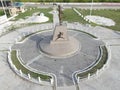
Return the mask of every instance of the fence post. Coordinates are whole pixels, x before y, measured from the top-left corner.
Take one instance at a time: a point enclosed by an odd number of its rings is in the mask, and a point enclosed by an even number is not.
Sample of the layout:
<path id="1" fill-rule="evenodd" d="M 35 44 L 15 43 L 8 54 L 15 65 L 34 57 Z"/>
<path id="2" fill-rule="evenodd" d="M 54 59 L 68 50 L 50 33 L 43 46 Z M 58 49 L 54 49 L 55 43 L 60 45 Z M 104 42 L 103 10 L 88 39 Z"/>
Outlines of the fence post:
<path id="1" fill-rule="evenodd" d="M 80 80 L 80 77 L 78 76 L 77 81 L 79 84 Z"/>
<path id="2" fill-rule="evenodd" d="M 52 85 L 54 81 L 52 77 L 50 80 L 50 81 Z"/>
<path id="3" fill-rule="evenodd" d="M 15 65 L 13 65 L 14 70 L 16 71 L 17 69 Z"/>
<path id="4" fill-rule="evenodd" d="M 99 70 L 100 69 L 97 69 L 96 74 L 98 77 Z"/>
<path id="5" fill-rule="evenodd" d="M 29 73 L 28 74 L 28 78 L 31 79 L 31 77 Z"/>
<path id="6" fill-rule="evenodd" d="M 22 74 L 21 68 L 19 71 L 22 77 L 23 72 Z"/>
<path id="7" fill-rule="evenodd" d="M 88 79 L 90 79 L 90 72 L 88 75 Z"/>
<path id="8" fill-rule="evenodd" d="M 41 83 L 41 78 L 39 76 L 38 79 L 39 83 Z"/>
<path id="9" fill-rule="evenodd" d="M 85 16 L 81 15 L 82 18 Z"/>

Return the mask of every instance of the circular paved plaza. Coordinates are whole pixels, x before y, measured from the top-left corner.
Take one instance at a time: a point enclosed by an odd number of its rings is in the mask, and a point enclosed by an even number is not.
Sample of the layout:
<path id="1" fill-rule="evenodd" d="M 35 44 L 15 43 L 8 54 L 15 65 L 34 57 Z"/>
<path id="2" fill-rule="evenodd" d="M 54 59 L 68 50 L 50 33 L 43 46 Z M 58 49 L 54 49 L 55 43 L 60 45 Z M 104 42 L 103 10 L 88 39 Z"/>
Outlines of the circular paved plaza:
<path id="1" fill-rule="evenodd" d="M 74 30 L 68 30 L 68 35 L 71 36 L 75 37 L 80 43 L 80 45 L 81 49 L 74 55 L 70 57 L 62 58 L 54 58 L 48 57 L 40 52 L 39 45 L 40 42 L 43 38 L 48 37 L 49 39 L 52 38 L 53 32 L 54 31 L 48 30 L 47 31 L 43 31 L 32 35 L 23 40 L 21 43 L 17 43 L 11 48 L 14 49 L 20 50 L 19 55 L 20 53 L 21 59 L 24 65 L 28 66 L 38 71 L 46 72 L 48 73 L 52 73 L 56 75 L 57 79 L 57 86 L 69 86 L 74 85 L 73 81 L 73 77 L 72 74 L 77 71 L 79 70 L 83 70 L 89 67 L 90 67 L 95 64 L 95 62 L 99 59 L 100 55 L 100 49 L 99 47 L 105 44 L 101 41 L 97 40 L 90 35 L 86 33 L 80 31 Z"/>
<path id="2" fill-rule="evenodd" d="M 109 67 L 103 71 L 102 70 L 103 73 L 98 74 L 98 76 L 94 78 L 90 78 L 89 80 L 83 80 L 79 82 L 79 88 L 82 90 L 119 90 L 119 82 L 120 70 L 119 72 L 120 65 L 119 61 L 120 47 L 120 33 L 109 30 L 109 29 L 97 26 L 98 27 L 87 27 L 84 25 L 78 24 L 80 25 L 70 24 L 69 22 L 68 27 L 74 29 L 74 27 L 78 29 L 79 30 L 85 31 L 85 32 L 90 33 L 96 36 L 106 44 L 110 48 L 111 52 L 111 57 L 108 62 L 108 65 Z M 0 81 L 0 86 L 2 89 L 3 90 L 40 90 L 52 90 L 54 89 L 50 86 L 43 86 L 36 84 L 30 82 L 23 79 L 22 79 L 14 73 L 13 72 L 9 66 L 7 60 L 7 52 L 9 52 L 5 50 L 9 50 L 9 46 L 12 46 L 17 38 L 24 33 L 30 32 L 36 28 L 36 30 L 39 30 L 41 27 L 41 29 L 47 25 L 45 24 L 41 25 L 35 25 L 33 26 L 20 29 L 18 29 L 15 31 L 7 34 L 1 37 L 0 38 L 0 59 L 1 57 L 0 64 L 1 69 L 0 76 L 1 76 Z M 67 86 L 61 87 L 57 87 L 57 90 L 76 90 L 75 86 L 73 85 L 71 86 Z M 40 53 L 38 53 L 38 57 L 36 57 L 30 58 L 28 65 L 31 65 L 34 60 L 37 61 L 40 61 L 43 56 L 40 55 Z M 18 48 L 24 47 L 24 45 L 20 44 L 18 44 L 13 47 L 14 48 Z M 63 67 L 64 71 L 60 70 L 60 66 L 59 69 L 55 72 L 64 72 L 64 74 L 66 73 L 65 69 L 62 65 L 61 70 Z M 75 37 L 79 36 L 79 34 L 71 34 Z M 62 85 L 61 86 L 64 84 L 63 81 L 64 79 L 61 77 L 62 83 Z M 24 41 L 28 41 L 29 41 L 31 37 L 30 37 Z M 26 55 L 30 56 L 29 53 L 26 53 Z M 28 61 L 25 61 L 27 62 L 23 64 L 27 64 Z M 35 59 L 39 58 L 39 60 L 35 60 Z M 60 75 L 58 76 L 62 76 L 62 74 L 58 74 Z M 67 62 L 67 61 L 65 62 L 70 63 L 69 61 Z M 69 66 L 71 69 L 72 67 L 71 65 L 71 67 Z M 68 70 L 72 72 L 70 69 Z M 87 35 L 90 37 L 92 36 Z M 32 44 L 28 45 L 31 46 Z M 27 49 L 30 50 L 31 48 Z M 26 42 L 22 43 L 24 44 Z M 51 60 L 50 58 L 49 62 Z M 66 65 L 65 65 L 66 67 L 68 66 Z M 79 69 L 81 68 L 79 67 L 78 67 Z M 77 31 L 72 31 L 75 32 Z M 50 70 L 49 66 L 48 67 Z M 38 50 L 37 48 L 36 50 Z M 34 52 L 33 50 L 32 52 Z M 81 60 L 80 58 L 79 60 Z M 58 79 L 59 81 L 59 78 Z"/>

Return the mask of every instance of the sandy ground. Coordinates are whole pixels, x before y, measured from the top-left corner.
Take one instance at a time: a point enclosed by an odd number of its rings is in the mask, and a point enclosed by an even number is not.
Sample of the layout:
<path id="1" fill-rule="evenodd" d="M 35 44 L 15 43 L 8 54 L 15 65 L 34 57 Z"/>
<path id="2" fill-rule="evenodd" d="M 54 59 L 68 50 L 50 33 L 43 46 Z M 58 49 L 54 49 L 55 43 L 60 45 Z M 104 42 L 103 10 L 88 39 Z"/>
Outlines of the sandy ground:
<path id="1" fill-rule="evenodd" d="M 41 23 L 49 21 L 49 18 L 47 17 L 42 13 L 39 15 L 33 16 L 35 15 L 28 17 L 26 20 L 25 18 L 25 22 L 30 23 Z"/>
<path id="2" fill-rule="evenodd" d="M 114 26 L 115 24 L 115 22 L 111 19 L 104 17 L 99 16 L 95 16 L 91 15 L 93 16 L 87 15 L 89 16 L 85 16 L 85 18 L 86 18 L 92 22 L 93 22 L 99 25 L 108 26 Z"/>

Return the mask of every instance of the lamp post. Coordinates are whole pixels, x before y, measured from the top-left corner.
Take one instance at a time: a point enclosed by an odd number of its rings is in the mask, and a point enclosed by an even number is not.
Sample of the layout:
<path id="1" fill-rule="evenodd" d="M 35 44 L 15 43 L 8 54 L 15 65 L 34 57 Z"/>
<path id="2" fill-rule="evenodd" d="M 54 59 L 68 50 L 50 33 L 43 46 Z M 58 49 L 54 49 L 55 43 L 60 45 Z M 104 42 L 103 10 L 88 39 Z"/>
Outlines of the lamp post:
<path id="1" fill-rule="evenodd" d="M 93 6 L 93 0 L 92 1 L 90 9 L 90 15 L 91 17 Z"/>

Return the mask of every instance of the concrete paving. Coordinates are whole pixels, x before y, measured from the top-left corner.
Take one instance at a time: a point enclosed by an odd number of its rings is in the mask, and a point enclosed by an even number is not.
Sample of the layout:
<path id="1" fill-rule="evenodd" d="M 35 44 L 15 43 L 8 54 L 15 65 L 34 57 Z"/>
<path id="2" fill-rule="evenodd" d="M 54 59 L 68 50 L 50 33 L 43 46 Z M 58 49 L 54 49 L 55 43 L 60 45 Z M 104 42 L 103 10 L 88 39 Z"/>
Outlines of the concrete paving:
<path id="1" fill-rule="evenodd" d="M 120 65 L 119 60 L 120 60 L 119 56 L 120 52 L 120 46 L 110 46 L 112 53 L 111 52 L 112 57 L 110 61 L 109 67 L 104 71 L 100 74 L 102 75 L 98 75 L 98 77 L 94 78 L 89 79 L 91 80 L 81 81 L 79 84 L 80 90 L 119 90 L 120 88 L 119 83 L 120 85 L 120 80 L 119 75 L 120 77 L 120 72 L 119 68 L 120 70 Z"/>
<path id="2" fill-rule="evenodd" d="M 28 31 L 32 29 L 31 28 L 27 29 L 29 28 L 23 28 L 25 29 L 21 29 L 19 32 L 19 29 L 16 33 L 16 31 L 9 33 L 8 34 L 1 37 L 0 38 L 0 69 L 1 67 L 0 74 L 0 86 L 1 90 L 17 90 L 15 89 L 20 90 L 52 90 L 52 87 L 48 86 L 41 86 L 30 82 L 21 78 L 14 73 L 10 68 L 7 61 L 7 51 L 9 50 L 9 46 L 11 46 L 15 43 L 15 39 L 19 37 L 19 35 L 21 35 L 23 33 L 30 32 Z M 36 27 L 38 26 L 34 26 L 34 28 Z"/>
<path id="3" fill-rule="evenodd" d="M 120 65 L 119 61 L 120 47 L 120 34 L 119 32 L 117 33 L 111 30 L 102 27 L 96 26 L 98 27 L 87 27 L 89 26 L 79 24 L 79 25 L 72 24 L 68 24 L 68 28 L 71 28 L 80 30 L 85 31 L 92 34 L 96 36 L 100 39 L 102 40 L 109 45 L 112 53 L 111 59 L 109 65 L 109 67 L 105 70 L 98 76 L 96 78 L 92 78 L 88 80 L 86 80 L 80 81 L 79 86 L 80 89 L 83 90 L 119 90 L 120 86 L 120 77 L 119 79 L 120 73 Z M 0 86 L 1 90 L 53 90 L 52 87 L 46 86 L 42 86 L 32 83 L 21 78 L 14 73 L 10 68 L 7 62 L 7 51 L 9 48 L 9 46 L 11 46 L 15 43 L 15 39 L 22 35 L 24 33 L 31 32 L 35 30 L 36 28 L 36 31 L 40 29 L 43 30 L 53 26 L 50 24 L 42 24 L 40 25 L 36 25 L 20 29 L 19 29 L 16 31 L 9 33 L 8 34 L 1 37 L 0 38 L 0 69 L 1 67 L 0 74 Z M 74 90 L 76 89 L 75 86 L 66 86 L 62 87 L 58 87 L 57 90 Z M 65 71 L 62 70 L 66 67 L 61 66 L 59 69 L 61 74 L 60 75 Z M 29 60 L 31 60 L 31 62 L 28 62 L 28 65 L 37 60 L 34 58 Z M 64 82 L 64 78 L 60 78 L 62 82 L 63 84 Z M 56 17 L 56 21 L 54 21 L 55 23 L 58 22 L 57 19 L 59 17 L 55 16 Z M 2 26 L 0 26 L 0 33 L 1 35 L 1 30 L 3 30 L 3 28 L 1 29 Z M 104 8 L 107 6 L 103 7 L 103 6 L 99 8 Z M 36 59 L 41 58 L 43 57 L 39 57 Z M 80 4 L 79 7 L 82 7 Z M 114 7 L 112 8 L 117 8 L 115 7 Z M 120 8 L 119 5 L 118 7 Z M 75 36 L 77 36 L 76 34 Z M 108 6 L 107 7 L 108 9 Z"/>
<path id="4" fill-rule="evenodd" d="M 104 70 L 101 74 L 94 78 L 92 78 L 88 80 L 84 80 L 80 81 L 79 86 L 80 89 L 83 90 L 119 90 L 120 86 L 120 77 L 119 79 L 120 73 L 119 57 L 120 51 L 120 34 L 113 31 L 99 26 L 95 27 L 90 27 L 83 25 L 80 24 L 76 26 L 75 24 L 68 24 L 68 28 L 76 28 L 79 30 L 85 31 L 92 34 L 96 36 L 100 39 L 102 40 L 109 45 L 110 45 L 111 52 L 112 52 L 110 61 L 109 66 L 106 70 Z M 20 29 L 14 32 L 12 32 L 4 36 L 0 37 L 0 69 L 1 67 L 0 74 L 0 86 L 1 90 L 17 90 L 15 89 L 22 90 L 52 90 L 52 87 L 45 86 L 41 86 L 30 82 L 23 79 L 16 75 L 10 68 L 7 62 L 7 55 L 5 50 L 4 52 L 4 50 L 8 49 L 8 46 L 14 44 L 14 40 L 20 35 L 23 33 L 28 32 L 33 29 L 37 27 L 41 28 L 39 25 L 37 26 L 27 27 L 23 29 Z M 65 87 L 67 86 L 58 88 L 56 89 L 59 90 L 75 90 L 75 86 Z M 44 29 L 43 26 L 42 29 Z M 62 70 L 62 67 L 61 68 Z"/>
<path id="5" fill-rule="evenodd" d="M 52 90 L 52 87 L 46 86 L 41 86 L 30 82 L 21 78 L 12 71 L 9 66 L 6 59 L 7 58 L 6 55 L 7 57 L 7 52 L 3 51 L 5 52 L 1 51 L 3 52 L 0 52 L 0 66 L 1 70 L 0 71 L 0 86 L 1 90 Z"/>
<path id="6" fill-rule="evenodd" d="M 104 45 L 104 43 L 98 40 L 96 40 L 92 37 L 89 35 L 82 32 L 74 31 L 75 30 L 70 30 L 69 32 L 68 30 L 69 36 L 74 36 L 80 43 L 80 51 L 75 55 L 70 57 L 62 58 L 62 59 L 46 57 L 44 54 L 40 54 L 41 49 L 37 47 L 41 42 L 40 40 L 45 37 L 48 36 L 49 39 L 49 36 L 52 36 L 52 31 L 45 32 L 33 35 L 34 36 L 31 36 L 24 41 L 24 43 L 17 44 L 12 47 L 14 49 L 18 49 L 20 50 L 20 54 L 22 59 L 22 62 L 32 68 L 37 69 L 35 70 L 46 72 L 55 74 L 57 78 L 57 85 L 60 86 L 69 86 L 74 85 L 72 77 L 72 75 L 75 71 L 82 70 L 88 67 L 89 66 L 93 65 L 94 62 L 96 62 L 96 59 L 97 61 L 100 54 L 99 46 L 102 45 Z M 52 41 L 52 38 L 51 39 Z"/>

